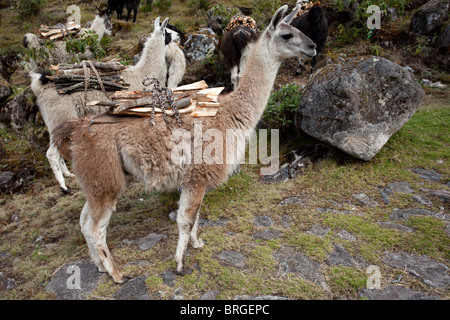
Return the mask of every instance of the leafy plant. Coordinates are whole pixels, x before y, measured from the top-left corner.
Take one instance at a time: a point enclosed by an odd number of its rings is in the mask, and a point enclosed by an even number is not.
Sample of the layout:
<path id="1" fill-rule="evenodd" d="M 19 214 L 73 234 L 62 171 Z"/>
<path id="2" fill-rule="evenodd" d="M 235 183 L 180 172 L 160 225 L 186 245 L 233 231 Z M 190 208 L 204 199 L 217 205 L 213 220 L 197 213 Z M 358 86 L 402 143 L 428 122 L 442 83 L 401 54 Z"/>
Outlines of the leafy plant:
<path id="1" fill-rule="evenodd" d="M 367 8 L 372 5 L 378 6 L 382 12 L 386 12 L 388 8 L 396 8 L 403 12 L 405 7 L 406 0 L 350 0 L 346 1 L 338 0 L 333 0 L 333 5 L 339 13 L 340 12 L 346 10 L 351 10 L 352 7 L 355 11 L 355 17 L 359 20 L 365 20 L 373 13 L 367 13 Z"/>
<path id="2" fill-rule="evenodd" d="M 21 18 L 26 18 L 37 15 L 44 6 L 45 3 L 44 0 L 18 0 L 17 5 L 17 9 L 18 13 Z"/>
<path id="3" fill-rule="evenodd" d="M 170 8 L 171 4 L 171 0 L 160 0 L 156 1 L 156 0 L 153 3 L 153 5 L 161 12 L 165 12 Z"/>
<path id="4" fill-rule="evenodd" d="M 69 36 L 66 41 L 66 51 L 69 53 L 73 53 L 75 56 L 79 54 L 85 54 L 88 48 L 92 52 L 94 59 L 100 59 L 106 57 L 106 52 L 103 48 L 101 44 L 98 40 L 98 35 L 93 32 L 95 31 L 87 31 L 83 37 L 79 38 L 73 38 Z M 78 60 L 78 57 L 73 59 Z M 103 41 L 108 41 L 107 39 Z"/>
<path id="5" fill-rule="evenodd" d="M 225 28 L 228 24 L 233 16 L 239 13 L 239 9 L 236 7 L 228 7 L 224 5 L 220 4 L 216 4 L 211 8 L 210 12 L 215 16 L 220 17 L 220 22 L 222 27 Z"/>
<path id="6" fill-rule="evenodd" d="M 269 125 L 272 128 L 280 129 L 285 132 L 293 129 L 294 119 L 302 94 L 299 86 L 293 83 L 291 83 L 281 87 L 280 89 L 273 92 L 270 96 L 269 100 L 262 117 L 265 123 Z"/>
<path id="7" fill-rule="evenodd" d="M 270 22 L 271 18 L 276 11 L 276 10 L 280 8 L 283 4 L 280 0 L 254 0 L 253 3 L 253 16 L 256 21 L 260 24 L 260 28 L 265 28 L 266 25 Z"/>
<path id="8" fill-rule="evenodd" d="M 206 0 L 190 0 L 187 3 L 187 5 L 193 12 L 198 13 L 196 12 L 207 11 L 210 7 L 210 1 Z"/>

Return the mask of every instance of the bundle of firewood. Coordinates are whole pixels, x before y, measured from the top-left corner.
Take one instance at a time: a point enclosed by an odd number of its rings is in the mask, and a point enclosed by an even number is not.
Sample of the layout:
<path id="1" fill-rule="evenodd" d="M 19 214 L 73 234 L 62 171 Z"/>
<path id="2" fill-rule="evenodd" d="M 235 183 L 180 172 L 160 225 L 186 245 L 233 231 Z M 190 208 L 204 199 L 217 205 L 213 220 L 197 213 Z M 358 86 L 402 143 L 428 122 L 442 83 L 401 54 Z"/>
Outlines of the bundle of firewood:
<path id="1" fill-rule="evenodd" d="M 68 22 L 70 23 L 64 24 L 59 24 L 55 26 L 51 26 L 41 25 L 39 31 L 40 37 L 43 39 L 54 40 L 58 40 L 62 39 L 66 36 L 70 35 L 72 37 L 79 37 L 80 35 L 81 26 L 72 21 Z"/>
<path id="2" fill-rule="evenodd" d="M 105 63 L 93 61 L 88 61 L 75 64 L 60 64 L 56 66 L 52 65 L 50 69 L 54 75 L 47 76 L 47 78 L 54 82 L 58 93 L 63 94 L 69 94 L 80 91 L 89 90 L 102 90 L 102 85 L 106 92 L 107 91 L 111 91 L 126 90 L 129 86 L 129 84 L 125 83 L 121 74 L 121 71 L 127 67 L 116 61 L 112 61 Z"/>
<path id="3" fill-rule="evenodd" d="M 225 87 L 209 88 L 204 80 L 195 83 L 178 87 L 172 90 L 174 106 L 169 104 L 162 106 L 157 104 L 157 100 L 152 92 L 140 91 L 117 91 L 114 95 L 110 96 L 111 100 L 95 101 L 88 103 L 89 106 L 104 106 L 109 107 L 108 113 L 114 115 L 136 115 L 144 117 L 162 116 L 166 115 L 173 116 L 178 112 L 180 114 L 189 114 L 194 117 L 210 117 L 215 116 L 220 105 L 218 101 L 218 96 Z"/>

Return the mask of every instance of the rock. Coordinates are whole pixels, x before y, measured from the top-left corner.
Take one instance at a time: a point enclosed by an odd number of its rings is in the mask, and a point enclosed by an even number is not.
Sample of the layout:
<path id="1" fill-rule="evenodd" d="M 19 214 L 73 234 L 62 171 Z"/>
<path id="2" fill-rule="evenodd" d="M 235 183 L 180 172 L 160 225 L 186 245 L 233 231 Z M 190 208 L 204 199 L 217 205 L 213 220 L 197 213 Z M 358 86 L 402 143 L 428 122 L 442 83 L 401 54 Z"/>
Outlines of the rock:
<path id="1" fill-rule="evenodd" d="M 281 231 L 272 229 L 266 229 L 262 231 L 257 233 L 253 236 L 255 239 L 270 240 L 274 239 L 278 239 L 281 237 L 282 233 Z"/>
<path id="2" fill-rule="evenodd" d="M 442 190 L 432 189 L 421 188 L 420 190 L 432 196 L 440 198 L 444 203 L 450 203 L 450 192 L 446 190 Z"/>
<path id="3" fill-rule="evenodd" d="M 391 189 L 389 188 L 379 188 L 379 192 L 381 197 L 383 201 L 386 205 L 389 204 L 389 196 L 393 193 Z"/>
<path id="4" fill-rule="evenodd" d="M 208 28 L 203 28 L 197 33 L 189 35 L 189 36 L 184 45 L 184 51 L 186 55 L 189 60 L 203 60 L 209 53 L 213 53 L 218 45 L 219 39 L 212 29 Z"/>
<path id="5" fill-rule="evenodd" d="M 390 266 L 404 270 L 421 279 L 424 283 L 433 287 L 446 288 L 450 288 L 450 277 L 448 274 L 449 268 L 445 265 L 436 261 L 425 255 L 419 255 L 412 253 L 402 251 L 398 252 L 390 252 L 386 251 L 383 255 L 382 260 Z"/>
<path id="6" fill-rule="evenodd" d="M 0 103 L 6 100 L 9 96 L 13 94 L 13 92 L 12 88 L 8 82 L 4 79 L 1 76 L 0 78 Z"/>
<path id="7" fill-rule="evenodd" d="M 388 185 L 389 189 L 395 192 L 407 194 L 410 194 L 414 192 L 414 190 L 410 188 L 410 186 L 407 182 L 401 181 L 403 182 L 388 183 Z"/>
<path id="8" fill-rule="evenodd" d="M 289 163 L 284 163 L 286 164 L 283 164 L 278 172 L 272 175 L 265 175 L 263 176 L 261 181 L 265 183 L 279 183 L 288 181 L 290 179 L 289 172 Z"/>
<path id="9" fill-rule="evenodd" d="M 431 0 L 424 5 L 416 11 L 412 17 L 410 26 L 412 30 L 416 33 L 420 35 L 430 35 L 441 28 L 448 17 L 448 12 L 450 5 L 450 0 Z"/>
<path id="10" fill-rule="evenodd" d="M 351 211 L 345 210 L 339 210 L 327 208 L 317 208 L 317 212 L 318 211 L 322 213 L 331 213 L 348 214 L 355 214 L 361 216 L 365 214 L 363 213 L 359 213 Z"/>
<path id="11" fill-rule="evenodd" d="M 131 240 L 125 239 L 124 238 L 123 243 L 128 244 L 137 244 L 141 250 L 145 251 L 151 248 L 161 239 L 167 237 L 167 236 L 163 234 L 159 234 L 151 233 L 145 237 L 135 240 Z"/>
<path id="12" fill-rule="evenodd" d="M 17 286 L 16 282 L 13 278 L 9 278 L 2 272 L 0 272 L 0 292 L 4 291 L 8 291 L 13 289 Z"/>
<path id="13" fill-rule="evenodd" d="M 263 176 L 262 181 L 266 183 L 274 183 L 285 182 L 289 180 L 294 178 L 304 171 L 314 163 L 323 158 L 328 153 L 328 149 L 319 144 L 314 146 L 309 146 L 303 147 L 299 150 L 294 150 L 290 152 L 286 155 L 287 159 L 287 162 L 283 164 L 278 172 L 272 175 L 267 175 Z"/>
<path id="14" fill-rule="evenodd" d="M 430 181 L 432 181 L 441 182 L 442 176 L 442 174 L 437 171 L 433 169 L 429 170 L 421 168 L 412 168 L 414 169 L 410 169 L 415 173 L 418 174 L 420 178 Z"/>
<path id="15" fill-rule="evenodd" d="M 413 229 L 410 228 L 401 224 L 390 222 L 378 222 L 377 225 L 384 228 L 390 229 L 394 229 L 400 231 L 409 233 L 413 232 Z"/>
<path id="16" fill-rule="evenodd" d="M 242 268 L 245 266 L 245 262 L 246 260 L 245 256 L 238 252 L 225 250 L 221 252 L 218 256 L 218 258 L 219 258 L 226 263 L 238 268 Z"/>
<path id="17" fill-rule="evenodd" d="M 312 282 L 320 284 L 324 289 L 328 289 L 323 276 L 320 270 L 320 264 L 306 257 L 302 254 L 298 252 L 293 248 L 288 246 L 283 246 L 274 253 L 274 257 L 277 261 L 279 263 L 279 267 L 281 274 L 292 273 L 298 274 L 302 277 Z"/>
<path id="18" fill-rule="evenodd" d="M 282 200 L 278 205 L 290 205 L 292 204 L 302 206 L 306 206 L 307 204 L 307 200 L 303 198 L 297 197 L 293 196 L 295 197 L 289 197 Z"/>
<path id="19" fill-rule="evenodd" d="M 369 207 L 373 208 L 379 205 L 378 204 L 375 200 L 374 200 L 370 198 L 370 197 L 363 193 L 359 193 L 357 194 L 353 194 L 352 197 L 356 199 L 362 204 Z"/>
<path id="20" fill-rule="evenodd" d="M 423 90 L 413 75 L 402 67 L 386 59 L 372 56 L 363 56 L 348 60 L 341 64 L 331 64 L 317 71 L 310 79 L 303 93 L 303 97 L 299 105 L 295 121 L 297 127 L 306 133 L 343 151 L 357 158 L 368 161 L 376 155 L 393 134 L 399 130 L 412 116 L 421 104 L 424 94 Z"/>
<path id="21" fill-rule="evenodd" d="M 90 261 L 83 260 L 66 264 L 57 271 L 53 276 L 50 282 L 46 288 L 49 291 L 55 293 L 60 300 L 85 300 L 89 295 L 97 286 L 105 273 L 100 273 L 94 263 Z"/>
<path id="22" fill-rule="evenodd" d="M 441 35 L 438 39 L 437 43 L 437 47 L 440 53 L 449 53 L 450 51 L 450 25 L 447 25 L 447 26 Z"/>
<path id="23" fill-rule="evenodd" d="M 164 281 L 162 282 L 168 286 L 173 287 L 175 282 L 176 276 L 175 272 L 174 272 L 171 270 L 165 270 L 167 271 L 163 271 L 160 275 Z"/>
<path id="24" fill-rule="evenodd" d="M 199 226 L 200 228 L 205 227 L 220 227 L 225 226 L 228 222 L 230 220 L 224 219 L 220 219 L 212 221 L 213 220 L 208 220 L 200 218 L 199 219 Z"/>
<path id="25" fill-rule="evenodd" d="M 397 208 L 392 211 L 391 215 L 389 215 L 389 219 L 393 221 L 406 220 L 411 216 L 417 216 L 417 215 L 434 217 L 437 218 L 442 219 L 449 220 L 449 217 L 441 213 L 437 212 L 433 212 L 428 210 L 422 209 L 416 209 L 412 208 L 400 209 Z"/>
<path id="26" fill-rule="evenodd" d="M 329 257 L 325 262 L 329 265 L 335 265 L 351 267 L 360 268 L 366 268 L 370 265 L 361 258 L 354 258 L 347 252 L 345 248 L 340 245 L 334 244 L 334 246 L 335 250 L 331 253 Z"/>
<path id="27" fill-rule="evenodd" d="M 392 301 L 397 300 L 440 300 L 438 297 L 424 293 L 415 291 L 409 288 L 401 286 L 390 286 L 380 289 L 365 289 L 361 290 L 360 294 L 360 298 L 364 298 L 370 300 L 388 300 Z"/>
<path id="28" fill-rule="evenodd" d="M 0 113 L 0 121 L 11 126 L 16 129 L 21 129 L 30 119 L 36 115 L 38 109 L 34 103 L 35 98 L 31 90 L 27 90 L 8 101 Z"/>
<path id="29" fill-rule="evenodd" d="M 235 300 L 291 300 L 288 298 L 283 297 L 279 296 L 267 295 L 253 297 L 248 295 L 237 295 L 232 299 Z"/>
<path id="30" fill-rule="evenodd" d="M 293 221 L 293 218 L 291 216 L 287 215 L 283 215 L 281 218 L 281 223 L 283 228 L 289 228 Z"/>
<path id="31" fill-rule="evenodd" d="M 145 282 L 147 276 L 144 275 L 130 280 L 126 283 L 113 295 L 116 300 L 150 300 L 147 292 L 147 288 Z"/>
<path id="32" fill-rule="evenodd" d="M 318 237 L 323 238 L 326 236 L 331 229 L 323 226 L 319 224 L 315 224 L 307 233 L 318 236 Z"/>
<path id="33" fill-rule="evenodd" d="M 433 204 L 430 199 L 423 195 L 415 195 L 411 198 L 415 201 L 420 204 L 425 205 L 431 207 Z"/>
<path id="34" fill-rule="evenodd" d="M 355 236 L 354 236 L 346 230 L 342 230 L 336 235 L 340 238 L 345 240 L 350 241 L 352 242 L 357 240 Z"/>
<path id="35" fill-rule="evenodd" d="M 200 297 L 200 300 L 216 300 L 218 295 L 221 292 L 217 291 L 209 291 L 205 293 Z"/>
<path id="36" fill-rule="evenodd" d="M 273 221 L 270 217 L 266 216 L 259 216 L 254 219 L 254 221 L 255 225 L 259 227 L 269 227 L 273 225 Z"/>

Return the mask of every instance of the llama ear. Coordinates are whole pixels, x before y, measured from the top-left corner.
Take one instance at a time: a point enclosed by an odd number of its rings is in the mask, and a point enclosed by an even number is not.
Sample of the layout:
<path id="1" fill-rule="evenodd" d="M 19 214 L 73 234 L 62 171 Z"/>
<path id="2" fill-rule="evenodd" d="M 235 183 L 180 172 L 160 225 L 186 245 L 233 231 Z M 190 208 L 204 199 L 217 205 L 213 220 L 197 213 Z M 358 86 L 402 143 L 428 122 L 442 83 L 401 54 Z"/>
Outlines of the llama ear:
<path id="1" fill-rule="evenodd" d="M 154 22 L 154 30 L 157 30 L 160 26 L 160 17 L 157 17 Z"/>
<path id="2" fill-rule="evenodd" d="M 161 27 L 160 27 L 162 32 L 164 32 L 166 27 L 167 27 L 169 20 L 169 18 L 166 18 L 161 25 Z"/>
<path id="3" fill-rule="evenodd" d="M 298 1 L 297 4 L 293 11 L 287 16 L 283 19 L 283 22 L 290 24 L 296 15 L 300 10 L 300 5 Z"/>
<path id="4" fill-rule="evenodd" d="M 281 22 L 284 15 L 288 8 L 288 6 L 286 5 L 284 5 L 276 11 L 272 18 L 270 25 L 270 30 L 275 30 L 275 29 L 280 22 Z"/>

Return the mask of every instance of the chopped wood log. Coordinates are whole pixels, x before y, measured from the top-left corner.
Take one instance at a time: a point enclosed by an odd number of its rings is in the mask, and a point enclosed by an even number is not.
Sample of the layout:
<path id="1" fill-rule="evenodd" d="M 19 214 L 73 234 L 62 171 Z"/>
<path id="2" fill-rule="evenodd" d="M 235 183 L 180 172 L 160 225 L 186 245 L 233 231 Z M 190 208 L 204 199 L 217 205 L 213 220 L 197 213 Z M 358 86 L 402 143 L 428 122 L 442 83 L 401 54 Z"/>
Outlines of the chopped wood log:
<path id="1" fill-rule="evenodd" d="M 104 63 L 102 62 L 92 61 L 93 64 L 95 68 L 100 70 L 115 71 L 120 71 L 126 69 L 127 67 L 119 63 L 113 62 L 115 63 L 108 62 Z M 77 64 L 59 64 L 57 70 L 78 69 L 82 69 L 83 67 L 81 63 Z"/>
<path id="2" fill-rule="evenodd" d="M 207 83 L 203 80 L 201 80 L 201 81 L 190 84 L 177 87 L 172 90 L 175 94 L 175 92 L 192 91 L 201 90 L 208 88 L 208 87 Z"/>
<path id="3" fill-rule="evenodd" d="M 219 109 L 217 108 L 203 108 L 197 107 L 196 110 L 191 113 L 191 116 L 194 117 L 214 117 L 217 113 Z"/>

